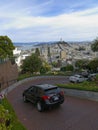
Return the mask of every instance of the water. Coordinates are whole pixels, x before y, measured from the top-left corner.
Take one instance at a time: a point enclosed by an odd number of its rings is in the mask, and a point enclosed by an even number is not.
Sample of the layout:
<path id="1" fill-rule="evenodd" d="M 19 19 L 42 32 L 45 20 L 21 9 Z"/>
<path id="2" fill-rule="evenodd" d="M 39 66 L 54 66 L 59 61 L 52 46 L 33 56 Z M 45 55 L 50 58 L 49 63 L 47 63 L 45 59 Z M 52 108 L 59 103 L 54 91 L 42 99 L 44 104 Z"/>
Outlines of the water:
<path id="1" fill-rule="evenodd" d="M 35 43 L 36 42 L 32 43 L 13 43 L 15 47 L 17 47 L 23 50 L 28 50 L 34 48 L 34 46 L 38 44 L 37 42 Z"/>
<path id="2" fill-rule="evenodd" d="M 33 48 L 38 45 L 38 46 L 44 44 L 49 44 L 56 43 L 51 41 L 49 42 L 36 42 L 24 43 L 20 42 L 16 43 L 14 43 L 14 47 L 15 46 L 21 49 L 22 50 L 29 50 Z"/>

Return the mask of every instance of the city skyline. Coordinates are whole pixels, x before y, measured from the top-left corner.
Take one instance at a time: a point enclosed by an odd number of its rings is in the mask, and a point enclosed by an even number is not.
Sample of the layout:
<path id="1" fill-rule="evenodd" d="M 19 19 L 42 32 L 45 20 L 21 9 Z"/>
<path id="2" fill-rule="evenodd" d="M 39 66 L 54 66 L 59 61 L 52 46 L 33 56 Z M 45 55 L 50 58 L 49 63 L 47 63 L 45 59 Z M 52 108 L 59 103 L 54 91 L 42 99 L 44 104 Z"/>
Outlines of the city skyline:
<path id="1" fill-rule="evenodd" d="M 0 35 L 6 35 L 10 37 L 13 42 L 33 42 L 37 41 L 42 42 L 53 41 L 57 41 L 61 38 L 65 41 L 78 41 L 93 40 L 97 37 L 98 33 L 98 2 L 97 0 L 87 0 L 83 1 L 77 0 L 76 1 L 72 0 L 67 1 L 65 0 L 60 1 L 58 0 L 34 0 L 30 1 L 26 0 L 12 0 L 14 1 L 7 0 L 3 0 L 5 1 L 0 1 L 1 8 L 0 9 L 0 24 L 1 26 L 0 31 Z"/>

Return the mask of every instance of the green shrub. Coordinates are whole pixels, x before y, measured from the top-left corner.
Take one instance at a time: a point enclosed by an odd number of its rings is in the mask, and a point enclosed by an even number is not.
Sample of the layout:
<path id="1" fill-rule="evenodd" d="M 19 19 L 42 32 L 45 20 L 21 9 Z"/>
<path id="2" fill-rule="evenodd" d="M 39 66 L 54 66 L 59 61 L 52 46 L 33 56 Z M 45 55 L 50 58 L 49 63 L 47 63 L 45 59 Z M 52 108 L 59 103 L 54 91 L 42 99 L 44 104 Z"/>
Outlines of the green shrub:
<path id="1" fill-rule="evenodd" d="M 21 124 L 16 115 L 12 107 L 6 98 L 5 97 L 2 101 L 2 104 L 0 104 L 0 120 L 1 118 L 0 126 L 0 130 L 26 130 L 26 128 Z M 10 124 L 9 126 L 5 126 L 8 125 L 9 122 Z"/>
<path id="2" fill-rule="evenodd" d="M 11 122 L 10 124 L 11 118 L 12 118 L 10 112 L 9 114 L 8 110 L 5 109 L 3 105 L 0 104 L 0 130 L 11 130 L 12 126 Z"/>
<path id="3" fill-rule="evenodd" d="M 98 92 L 98 86 L 94 80 L 94 82 L 90 82 L 86 81 L 82 83 L 74 83 L 62 84 L 58 84 L 56 85 L 63 88 L 72 89 L 83 90 L 87 91 L 91 91 Z"/>
<path id="4" fill-rule="evenodd" d="M 19 75 L 18 80 L 18 81 L 22 80 L 26 78 L 32 77 L 34 75 L 27 73 Z"/>

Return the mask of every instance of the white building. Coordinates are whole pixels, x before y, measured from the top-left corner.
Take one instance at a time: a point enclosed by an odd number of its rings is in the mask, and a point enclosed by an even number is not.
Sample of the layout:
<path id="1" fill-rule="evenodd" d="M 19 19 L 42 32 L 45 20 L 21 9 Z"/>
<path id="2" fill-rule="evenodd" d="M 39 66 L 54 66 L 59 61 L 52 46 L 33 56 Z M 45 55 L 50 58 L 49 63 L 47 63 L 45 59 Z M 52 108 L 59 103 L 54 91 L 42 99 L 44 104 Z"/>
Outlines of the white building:
<path id="1" fill-rule="evenodd" d="M 15 56 L 16 55 L 20 55 L 21 54 L 21 50 L 20 50 L 16 47 L 13 51 L 13 55 Z"/>
<path id="2" fill-rule="evenodd" d="M 30 54 L 29 53 L 25 54 L 22 54 L 22 51 L 17 48 L 16 47 L 14 51 L 13 49 L 13 54 L 15 57 L 15 61 L 18 66 L 21 66 L 23 60 L 27 58 L 26 57 L 30 56 Z"/>

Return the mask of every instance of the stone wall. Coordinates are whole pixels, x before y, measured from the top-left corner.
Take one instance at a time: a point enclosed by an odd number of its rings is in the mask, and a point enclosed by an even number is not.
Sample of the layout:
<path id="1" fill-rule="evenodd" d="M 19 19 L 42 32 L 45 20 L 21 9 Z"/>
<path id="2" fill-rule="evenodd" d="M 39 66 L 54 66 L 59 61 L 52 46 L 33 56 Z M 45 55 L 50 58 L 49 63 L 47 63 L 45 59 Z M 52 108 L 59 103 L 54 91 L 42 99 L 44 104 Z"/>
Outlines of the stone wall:
<path id="1" fill-rule="evenodd" d="M 0 63 L 0 87 L 1 85 L 0 89 L 3 89 L 16 82 L 18 77 L 18 71 L 17 66 L 14 62 L 14 65 L 11 61 L 7 61 L 4 63 Z"/>

